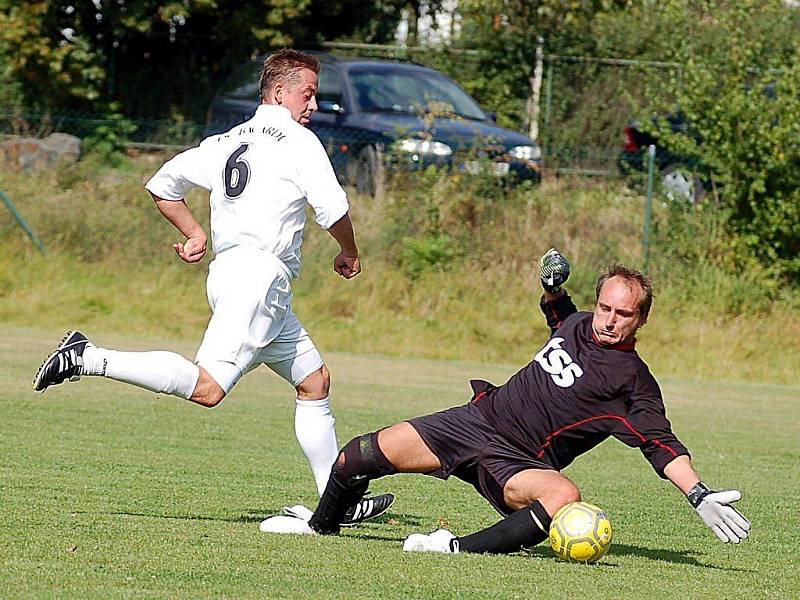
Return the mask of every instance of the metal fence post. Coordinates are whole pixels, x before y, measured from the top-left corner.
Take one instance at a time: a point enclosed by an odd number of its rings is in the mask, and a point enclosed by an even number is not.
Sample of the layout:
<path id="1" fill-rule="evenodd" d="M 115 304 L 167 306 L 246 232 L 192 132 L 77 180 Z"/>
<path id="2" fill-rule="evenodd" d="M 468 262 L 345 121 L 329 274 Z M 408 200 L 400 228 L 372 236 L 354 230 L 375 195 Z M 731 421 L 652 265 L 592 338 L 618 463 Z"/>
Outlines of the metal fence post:
<path id="1" fill-rule="evenodd" d="M 656 151 L 655 145 L 651 144 L 648 148 L 647 153 L 648 160 L 647 171 L 646 199 L 644 221 L 643 241 L 644 267 L 645 273 L 648 267 L 650 250 L 650 237 L 652 213 L 653 193 L 654 166 Z"/>
<path id="2" fill-rule="evenodd" d="M 45 249 L 43 244 L 33 231 L 12 202 L 4 193 L 0 191 L 0 198 L 6 206 L 19 225 L 25 232 L 40 252 L 44 253 Z"/>

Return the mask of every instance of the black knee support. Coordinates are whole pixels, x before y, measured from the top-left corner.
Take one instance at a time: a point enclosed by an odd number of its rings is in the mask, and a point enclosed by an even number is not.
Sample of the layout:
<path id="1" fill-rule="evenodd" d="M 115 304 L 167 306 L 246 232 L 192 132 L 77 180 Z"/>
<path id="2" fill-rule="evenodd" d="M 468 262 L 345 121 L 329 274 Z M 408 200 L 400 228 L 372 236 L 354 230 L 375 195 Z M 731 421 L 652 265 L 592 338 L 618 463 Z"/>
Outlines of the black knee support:
<path id="1" fill-rule="evenodd" d="M 333 468 L 333 472 L 340 477 L 349 485 L 378 478 L 396 473 L 396 469 L 386 457 L 380 448 L 377 441 L 378 433 L 374 432 L 353 439 L 343 447 L 339 457 Z"/>

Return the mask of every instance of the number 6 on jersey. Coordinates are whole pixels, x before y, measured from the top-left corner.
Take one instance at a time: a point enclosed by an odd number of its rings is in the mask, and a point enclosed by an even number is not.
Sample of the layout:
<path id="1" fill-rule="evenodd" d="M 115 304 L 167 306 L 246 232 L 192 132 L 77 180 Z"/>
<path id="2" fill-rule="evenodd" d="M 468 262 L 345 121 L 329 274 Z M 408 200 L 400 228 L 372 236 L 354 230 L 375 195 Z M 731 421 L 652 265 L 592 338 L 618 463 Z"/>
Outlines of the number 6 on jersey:
<path id="1" fill-rule="evenodd" d="M 242 157 L 249 148 L 249 144 L 246 143 L 239 146 L 230 156 L 226 162 L 223 178 L 225 189 L 225 196 L 231 199 L 236 198 L 242 194 L 249 180 L 250 170 L 249 164 Z"/>

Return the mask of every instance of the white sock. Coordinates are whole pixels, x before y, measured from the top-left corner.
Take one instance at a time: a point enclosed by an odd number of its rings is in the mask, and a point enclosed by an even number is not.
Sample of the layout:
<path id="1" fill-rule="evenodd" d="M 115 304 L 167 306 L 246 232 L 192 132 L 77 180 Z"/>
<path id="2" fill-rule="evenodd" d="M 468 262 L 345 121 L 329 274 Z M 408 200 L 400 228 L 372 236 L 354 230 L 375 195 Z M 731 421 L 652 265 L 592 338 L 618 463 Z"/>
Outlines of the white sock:
<path id="1" fill-rule="evenodd" d="M 83 354 L 82 375 L 97 375 L 135 385 L 157 393 L 165 393 L 189 399 L 193 393 L 200 375 L 199 367 L 180 355 L 172 352 L 162 351 L 140 352 L 124 352 L 100 348 L 88 343 Z"/>
<path id="2" fill-rule="evenodd" d="M 332 416 L 329 397 L 319 400 L 309 401 L 297 399 L 296 403 L 295 426 L 295 431 L 297 439 L 310 464 L 320 496 L 322 496 L 328 481 L 332 467 L 338 456 L 338 448 L 334 426 L 335 420 Z"/>

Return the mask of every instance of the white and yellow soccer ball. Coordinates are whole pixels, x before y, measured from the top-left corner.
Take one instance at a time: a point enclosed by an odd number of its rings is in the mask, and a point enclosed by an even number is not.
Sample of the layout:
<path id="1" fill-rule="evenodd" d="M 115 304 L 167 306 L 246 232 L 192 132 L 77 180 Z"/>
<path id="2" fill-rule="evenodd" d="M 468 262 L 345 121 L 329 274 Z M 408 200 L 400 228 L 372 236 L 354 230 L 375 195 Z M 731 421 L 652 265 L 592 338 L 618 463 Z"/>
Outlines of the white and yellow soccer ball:
<path id="1" fill-rule="evenodd" d="M 594 563 L 606 554 L 610 546 L 613 532 L 609 517 L 603 510 L 592 504 L 583 501 L 570 503 L 562 507 L 553 517 L 549 532 L 549 541 L 554 552 L 561 558 L 569 562 Z"/>

